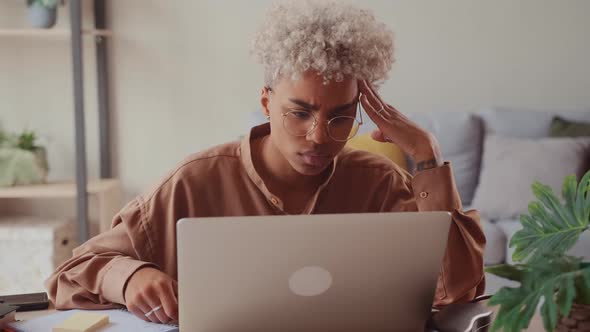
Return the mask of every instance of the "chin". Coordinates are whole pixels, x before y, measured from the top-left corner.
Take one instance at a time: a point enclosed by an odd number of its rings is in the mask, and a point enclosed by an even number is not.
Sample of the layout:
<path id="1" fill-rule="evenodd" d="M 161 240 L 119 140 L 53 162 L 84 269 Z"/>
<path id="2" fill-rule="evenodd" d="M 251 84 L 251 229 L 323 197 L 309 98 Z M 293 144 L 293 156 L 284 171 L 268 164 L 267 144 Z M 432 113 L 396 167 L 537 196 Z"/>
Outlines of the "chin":
<path id="1" fill-rule="evenodd" d="M 304 163 L 291 163 L 291 166 L 299 173 L 306 176 L 315 176 L 319 175 L 325 171 L 331 164 L 333 160 L 329 161 L 325 165 L 317 166 L 308 165 Z"/>
<path id="2" fill-rule="evenodd" d="M 302 175 L 307 176 L 316 176 L 321 174 L 326 168 L 325 166 L 323 169 L 319 169 L 319 170 L 315 169 L 311 170 L 309 169 L 305 169 L 301 168 L 295 170 Z"/>

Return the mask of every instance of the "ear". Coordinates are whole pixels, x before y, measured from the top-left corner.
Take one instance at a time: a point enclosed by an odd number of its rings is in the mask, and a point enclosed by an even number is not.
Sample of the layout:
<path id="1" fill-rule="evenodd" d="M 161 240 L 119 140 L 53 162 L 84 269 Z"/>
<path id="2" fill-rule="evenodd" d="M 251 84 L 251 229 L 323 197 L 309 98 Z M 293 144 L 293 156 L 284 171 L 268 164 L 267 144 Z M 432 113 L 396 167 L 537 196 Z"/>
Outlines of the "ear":
<path id="1" fill-rule="evenodd" d="M 268 117 L 270 113 L 268 106 L 270 100 L 269 97 L 269 91 L 268 87 L 263 87 L 261 91 L 261 98 L 260 100 L 262 108 L 263 113 L 265 117 Z"/>

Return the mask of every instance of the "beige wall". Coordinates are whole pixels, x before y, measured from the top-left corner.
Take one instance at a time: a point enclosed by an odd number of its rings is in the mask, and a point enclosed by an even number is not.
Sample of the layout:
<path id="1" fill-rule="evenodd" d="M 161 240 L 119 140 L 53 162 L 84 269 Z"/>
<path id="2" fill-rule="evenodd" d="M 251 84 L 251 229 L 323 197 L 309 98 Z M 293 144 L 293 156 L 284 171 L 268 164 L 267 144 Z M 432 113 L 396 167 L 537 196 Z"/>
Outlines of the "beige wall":
<path id="1" fill-rule="evenodd" d="M 115 170 L 122 179 L 127 198 L 147 189 L 187 154 L 236 138 L 248 125 L 248 113 L 257 110 L 262 77 L 260 68 L 248 54 L 249 44 L 258 23 L 271 1 L 111 0 L 111 19 L 114 32 L 110 51 L 115 151 Z M 490 104 L 532 109 L 581 109 L 590 107 L 590 45 L 588 41 L 590 1 L 526 0 L 473 1 L 469 0 L 422 1 L 411 0 L 386 1 L 357 1 L 372 9 L 396 31 L 397 62 L 381 94 L 401 111 L 416 112 L 439 110 L 474 110 Z M 71 87 L 67 40 L 50 41 L 1 37 L 0 42 L 0 120 L 5 126 L 19 128 L 25 125 L 38 130 L 49 140 L 53 178 L 73 178 L 74 168 Z M 92 44 L 87 42 L 87 102 L 90 175 L 97 175 L 96 117 Z M 21 24 L 23 12 L 19 1 L 3 0 L 0 9 L 0 27 Z"/>
<path id="2" fill-rule="evenodd" d="M 65 36 L 51 37 L 28 36 L 24 37 L 8 36 L 0 36 L 0 128 L 11 131 L 20 131 L 27 128 L 36 130 L 41 137 L 42 142 L 48 146 L 52 179 L 73 179 L 75 175 L 73 94 L 71 62 L 71 51 L 69 45 L 69 37 Z M 97 117 L 94 51 L 92 39 L 85 37 L 84 42 L 86 118 L 88 146 L 89 172 L 95 177 L 98 173 L 98 160 Z M 0 30 L 11 29 L 29 28 L 26 15 L 25 1 L 15 0 L 0 0 Z M 68 8 L 59 7 L 57 29 L 69 29 Z M 92 14 L 89 7 L 90 1 L 84 1 L 83 18 L 88 26 L 92 26 Z"/>

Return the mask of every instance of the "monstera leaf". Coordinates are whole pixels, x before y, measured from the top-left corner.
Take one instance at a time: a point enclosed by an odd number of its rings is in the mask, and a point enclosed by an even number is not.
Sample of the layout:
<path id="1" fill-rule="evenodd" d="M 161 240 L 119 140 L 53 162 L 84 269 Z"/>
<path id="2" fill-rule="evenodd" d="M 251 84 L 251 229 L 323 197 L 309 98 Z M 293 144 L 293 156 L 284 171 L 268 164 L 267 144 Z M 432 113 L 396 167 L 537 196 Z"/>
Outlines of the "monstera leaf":
<path id="1" fill-rule="evenodd" d="M 574 175 L 567 176 L 564 182 L 562 193 L 565 203 L 560 202 L 550 187 L 537 182 L 532 185 L 533 191 L 538 200 L 529 204 L 529 215 L 522 215 L 520 219 L 523 227 L 520 231 L 516 232 L 510 242 L 510 246 L 516 248 L 512 259 L 519 261 L 543 259 L 546 254 L 562 255 L 575 244 L 580 234 L 588 229 L 590 214 L 590 171 L 583 176 L 578 187 L 576 183 L 576 179 Z"/>
<path id="2" fill-rule="evenodd" d="M 520 282 L 520 287 L 514 288 L 504 287 L 491 298 L 489 305 L 501 305 L 497 314 L 491 331 L 502 329 L 507 332 L 516 332 L 527 328 L 540 300 L 543 299 L 543 303 L 540 309 L 545 329 L 551 331 L 555 330 L 559 315 L 568 317 L 575 298 L 581 302 L 590 301 L 587 297 L 590 289 L 590 264 L 582 263 L 581 259 L 568 256 L 549 258 L 545 261 L 538 260 L 532 263 L 516 265 L 502 265 L 486 269 L 488 272 Z"/>
<path id="3" fill-rule="evenodd" d="M 562 190 L 563 202 L 558 199 L 550 187 L 536 182 L 531 186 L 538 201 L 529 204 L 529 214 L 521 216 L 522 229 L 513 236 L 509 245 L 516 248 L 512 259 L 521 263 L 514 265 L 502 265 L 486 268 L 486 271 L 504 278 L 520 282 L 520 287 L 504 287 L 491 298 L 489 305 L 501 305 L 491 330 L 520 331 L 528 327 L 530 321 L 540 301 L 544 301 L 540 308 L 545 330 L 554 331 L 560 315 L 565 317 L 569 315 L 573 303 L 590 304 L 590 263 L 576 257 L 564 255 L 576 242 L 580 234 L 588 229 L 590 217 L 590 171 L 583 176 L 578 186 L 574 175 L 566 177 Z"/>

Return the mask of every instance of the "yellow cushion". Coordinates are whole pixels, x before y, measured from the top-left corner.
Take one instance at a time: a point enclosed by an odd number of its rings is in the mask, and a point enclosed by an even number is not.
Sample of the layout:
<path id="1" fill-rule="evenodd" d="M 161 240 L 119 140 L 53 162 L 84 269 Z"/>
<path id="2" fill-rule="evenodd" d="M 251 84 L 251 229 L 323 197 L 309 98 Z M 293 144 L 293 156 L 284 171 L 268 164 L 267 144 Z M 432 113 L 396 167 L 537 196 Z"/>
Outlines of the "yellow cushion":
<path id="1" fill-rule="evenodd" d="M 364 135 L 356 136 L 347 142 L 347 146 L 355 149 L 367 151 L 373 153 L 382 155 L 393 161 L 396 164 L 406 170 L 407 170 L 407 165 L 404 152 L 396 145 L 392 143 L 384 143 L 376 141 L 372 139 L 370 134 L 366 134 Z"/>

